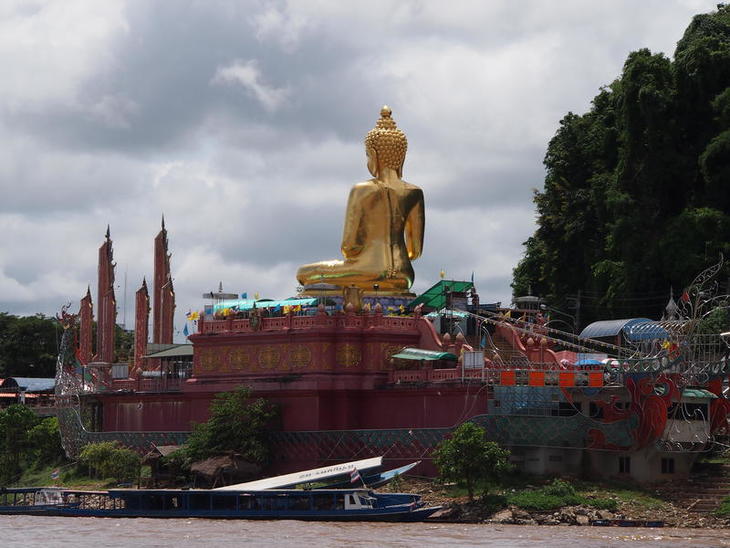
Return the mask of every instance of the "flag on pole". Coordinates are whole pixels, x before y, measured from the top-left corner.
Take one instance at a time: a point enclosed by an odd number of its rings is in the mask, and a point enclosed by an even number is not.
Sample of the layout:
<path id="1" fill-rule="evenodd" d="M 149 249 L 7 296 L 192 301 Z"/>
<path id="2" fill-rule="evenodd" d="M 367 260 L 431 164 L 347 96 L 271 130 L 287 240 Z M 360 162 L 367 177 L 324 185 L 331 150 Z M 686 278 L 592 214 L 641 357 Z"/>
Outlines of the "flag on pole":
<path id="1" fill-rule="evenodd" d="M 350 474 L 350 477 L 351 483 L 356 483 L 359 481 L 361 481 L 361 477 L 357 468 L 353 468 Z"/>
<path id="2" fill-rule="evenodd" d="M 184 327 L 183 332 L 184 336 L 187 337 L 189 336 L 189 332 L 187 322 Z"/>
<path id="3" fill-rule="evenodd" d="M 689 293 L 685 290 L 681 296 L 680 299 L 682 302 L 686 303 L 690 302 L 690 298 Z"/>
<path id="4" fill-rule="evenodd" d="M 53 470 L 50 475 L 51 479 L 55 480 L 59 479 L 60 475 L 60 469 L 57 468 Z"/>

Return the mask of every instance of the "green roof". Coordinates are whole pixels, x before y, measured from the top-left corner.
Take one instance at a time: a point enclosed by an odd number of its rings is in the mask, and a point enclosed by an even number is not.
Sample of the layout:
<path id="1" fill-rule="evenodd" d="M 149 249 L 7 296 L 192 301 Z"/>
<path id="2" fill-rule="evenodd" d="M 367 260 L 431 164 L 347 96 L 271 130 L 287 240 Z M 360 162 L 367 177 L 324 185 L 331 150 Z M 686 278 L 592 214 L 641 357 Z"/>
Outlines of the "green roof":
<path id="1" fill-rule="evenodd" d="M 445 307 L 447 303 L 447 293 L 450 292 L 462 293 L 473 287 L 473 283 L 468 281 L 440 280 L 440 281 L 420 295 L 408 305 L 411 310 L 418 305 L 423 304 L 425 308 L 439 310 Z"/>
<path id="2" fill-rule="evenodd" d="M 415 348 L 405 348 L 398 353 L 393 355 L 392 358 L 396 358 L 410 360 L 426 361 L 445 360 L 455 361 L 459 358 L 455 354 L 447 352 L 441 352 Z"/>
<path id="3" fill-rule="evenodd" d="M 682 392 L 682 397 L 685 398 L 710 399 L 714 399 L 718 397 L 717 395 L 704 389 L 696 388 L 685 388 Z"/>
<path id="4" fill-rule="evenodd" d="M 174 357 L 193 356 L 193 344 L 181 344 L 179 345 L 175 345 L 164 350 L 148 354 L 144 357 L 149 358 L 169 358 Z"/>

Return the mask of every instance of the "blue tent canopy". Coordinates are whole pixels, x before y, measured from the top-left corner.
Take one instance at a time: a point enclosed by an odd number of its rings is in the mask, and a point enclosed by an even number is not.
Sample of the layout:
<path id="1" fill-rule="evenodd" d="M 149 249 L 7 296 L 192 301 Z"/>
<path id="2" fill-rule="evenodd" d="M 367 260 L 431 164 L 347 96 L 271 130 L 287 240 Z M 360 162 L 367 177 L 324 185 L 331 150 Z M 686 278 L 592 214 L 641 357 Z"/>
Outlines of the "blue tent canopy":
<path id="1" fill-rule="evenodd" d="M 254 305 L 259 309 L 268 308 L 282 308 L 285 306 L 300 306 L 305 307 L 310 306 L 314 306 L 318 303 L 318 298 L 303 298 L 299 299 L 294 298 L 283 300 L 261 300 L 257 301 L 253 299 L 224 300 L 214 305 L 214 310 L 221 310 L 227 308 L 235 308 L 239 310 L 248 310 L 253 309 Z"/>

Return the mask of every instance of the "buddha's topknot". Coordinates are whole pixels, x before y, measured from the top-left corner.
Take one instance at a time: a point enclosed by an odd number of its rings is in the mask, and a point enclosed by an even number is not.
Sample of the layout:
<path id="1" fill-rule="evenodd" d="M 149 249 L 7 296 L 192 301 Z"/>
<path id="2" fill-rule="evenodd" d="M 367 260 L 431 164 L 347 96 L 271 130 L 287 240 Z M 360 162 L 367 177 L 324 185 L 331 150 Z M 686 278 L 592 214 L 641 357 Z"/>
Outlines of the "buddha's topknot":
<path id="1" fill-rule="evenodd" d="M 374 149 L 381 165 L 397 170 L 400 174 L 407 149 L 407 139 L 405 135 L 401 130 L 397 128 L 395 121 L 391 118 L 392 112 L 387 105 L 382 107 L 380 114 L 380 119 L 376 122 L 376 126 L 367 135 L 365 139 L 365 146 Z"/>

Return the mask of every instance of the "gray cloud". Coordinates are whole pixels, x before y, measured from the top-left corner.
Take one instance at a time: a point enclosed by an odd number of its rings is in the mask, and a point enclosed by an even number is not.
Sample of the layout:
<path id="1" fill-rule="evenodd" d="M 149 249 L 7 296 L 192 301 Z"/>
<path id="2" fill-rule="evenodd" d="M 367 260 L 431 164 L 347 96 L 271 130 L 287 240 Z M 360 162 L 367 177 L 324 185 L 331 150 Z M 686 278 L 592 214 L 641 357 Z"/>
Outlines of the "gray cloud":
<path id="1" fill-rule="evenodd" d="M 585 111 L 599 88 L 618 76 L 628 52 L 643 46 L 670 54 L 693 14 L 714 9 L 712 1 L 623 1 L 600 4 L 579 1 L 475 2 L 442 3 L 413 1 L 172 2 L 132 0 L 94 3 L 72 0 L 61 3 L 40 1 L 9 3 L 0 9 L 0 57 L 5 73 L 0 86 L 0 234 L 0 309 L 18 313 L 55 312 L 64 302 L 81 298 L 88 284 L 95 285 L 97 251 L 108 223 L 114 239 L 119 303 L 127 280 L 127 325 L 131 324 L 131 295 L 152 268 L 152 241 L 164 211 L 169 228 L 181 328 L 183 312 L 201 305 L 200 294 L 223 282 L 226 289 L 279 297 L 293 295 L 297 264 L 338 256 L 344 209 L 350 185 L 367 177 L 362 140 L 386 102 L 410 141 L 404 177 L 425 189 L 427 205 L 427 239 L 423 258 L 416 263 L 416 291 L 430 286 L 444 267 L 451 278 L 475 276 L 483 300 L 509 300 L 511 270 L 522 255 L 521 243 L 535 230 L 531 188 L 542 186 L 544 150 L 563 114 Z"/>

